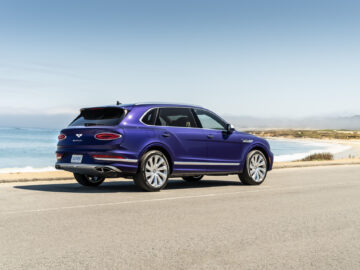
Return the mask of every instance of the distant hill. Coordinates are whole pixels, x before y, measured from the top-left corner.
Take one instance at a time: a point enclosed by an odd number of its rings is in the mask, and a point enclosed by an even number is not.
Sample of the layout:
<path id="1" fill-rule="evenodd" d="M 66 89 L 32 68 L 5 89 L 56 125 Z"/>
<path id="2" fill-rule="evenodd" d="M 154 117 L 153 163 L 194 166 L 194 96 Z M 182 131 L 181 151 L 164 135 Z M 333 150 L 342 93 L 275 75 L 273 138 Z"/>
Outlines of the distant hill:
<path id="1" fill-rule="evenodd" d="M 355 115 L 348 117 L 310 117 L 294 119 L 290 118 L 266 118 L 248 117 L 226 116 L 224 118 L 240 129 L 254 129 L 283 128 L 306 129 L 339 129 L 360 130 L 360 115 Z"/>

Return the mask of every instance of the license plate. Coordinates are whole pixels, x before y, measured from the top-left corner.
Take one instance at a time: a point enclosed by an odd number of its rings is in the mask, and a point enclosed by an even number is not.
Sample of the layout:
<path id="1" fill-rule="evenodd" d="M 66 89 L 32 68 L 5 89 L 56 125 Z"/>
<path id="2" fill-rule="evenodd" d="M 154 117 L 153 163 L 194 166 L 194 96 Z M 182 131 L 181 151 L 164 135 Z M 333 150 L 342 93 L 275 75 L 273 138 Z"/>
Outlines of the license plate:
<path id="1" fill-rule="evenodd" d="M 72 163 L 81 163 L 83 158 L 83 155 L 72 155 L 71 162 Z"/>

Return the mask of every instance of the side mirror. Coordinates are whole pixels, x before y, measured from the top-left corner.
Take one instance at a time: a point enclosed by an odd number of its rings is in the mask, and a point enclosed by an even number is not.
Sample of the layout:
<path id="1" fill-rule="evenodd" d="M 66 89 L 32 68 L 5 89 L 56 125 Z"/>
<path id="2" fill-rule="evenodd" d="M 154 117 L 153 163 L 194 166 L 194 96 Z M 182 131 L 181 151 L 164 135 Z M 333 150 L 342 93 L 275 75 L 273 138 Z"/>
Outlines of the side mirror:
<path id="1" fill-rule="evenodd" d="M 227 124 L 226 126 L 226 130 L 229 134 L 235 131 L 235 129 L 233 125 L 231 124 Z"/>

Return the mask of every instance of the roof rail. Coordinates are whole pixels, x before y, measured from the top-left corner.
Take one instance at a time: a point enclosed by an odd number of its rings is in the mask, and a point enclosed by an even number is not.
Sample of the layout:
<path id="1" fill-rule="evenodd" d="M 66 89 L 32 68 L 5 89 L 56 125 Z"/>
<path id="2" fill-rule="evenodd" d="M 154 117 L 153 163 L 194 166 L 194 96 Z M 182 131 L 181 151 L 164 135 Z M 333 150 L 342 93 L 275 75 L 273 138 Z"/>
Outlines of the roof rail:
<path id="1" fill-rule="evenodd" d="M 173 102 L 139 102 L 141 103 L 137 103 L 133 104 L 136 106 L 137 105 L 154 105 L 158 104 L 163 105 L 179 105 L 190 106 L 201 107 L 201 106 L 194 104 L 183 103 Z"/>

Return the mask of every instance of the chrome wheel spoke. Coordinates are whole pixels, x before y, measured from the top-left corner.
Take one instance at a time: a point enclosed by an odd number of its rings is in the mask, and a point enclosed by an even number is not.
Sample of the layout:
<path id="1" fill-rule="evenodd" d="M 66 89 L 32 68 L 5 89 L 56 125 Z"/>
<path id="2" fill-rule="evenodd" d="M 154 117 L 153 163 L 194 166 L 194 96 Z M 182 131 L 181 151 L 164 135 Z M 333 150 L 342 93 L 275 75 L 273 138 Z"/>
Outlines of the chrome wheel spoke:
<path id="1" fill-rule="evenodd" d="M 152 168 L 149 163 L 147 163 L 145 168 L 147 168 L 145 169 L 150 171 Z"/>
<path id="2" fill-rule="evenodd" d="M 267 172 L 266 171 L 265 168 L 258 167 L 260 168 L 258 168 L 260 172 L 261 171 L 263 173 Z"/>
<path id="3" fill-rule="evenodd" d="M 158 163 L 159 157 L 160 156 L 154 156 L 153 159 L 153 163 L 155 167 L 157 163 Z"/>
<path id="4" fill-rule="evenodd" d="M 165 180 L 167 175 L 161 172 L 158 172 L 158 176 L 160 176 L 161 180 Z"/>
<path id="5" fill-rule="evenodd" d="M 152 177 L 149 178 L 149 183 L 151 184 L 155 183 L 154 182 L 155 175 L 154 174 L 150 176 Z"/>
<path id="6" fill-rule="evenodd" d="M 148 164 L 151 169 L 153 168 L 153 162 L 151 157 L 148 161 Z"/>
<path id="7" fill-rule="evenodd" d="M 167 171 L 167 167 L 165 166 L 161 166 L 163 167 L 159 167 L 158 170 L 161 171 Z"/>
<path id="8" fill-rule="evenodd" d="M 159 167 L 162 165 L 164 165 L 164 160 L 162 158 L 158 158 L 160 159 L 156 162 L 156 166 Z"/>

